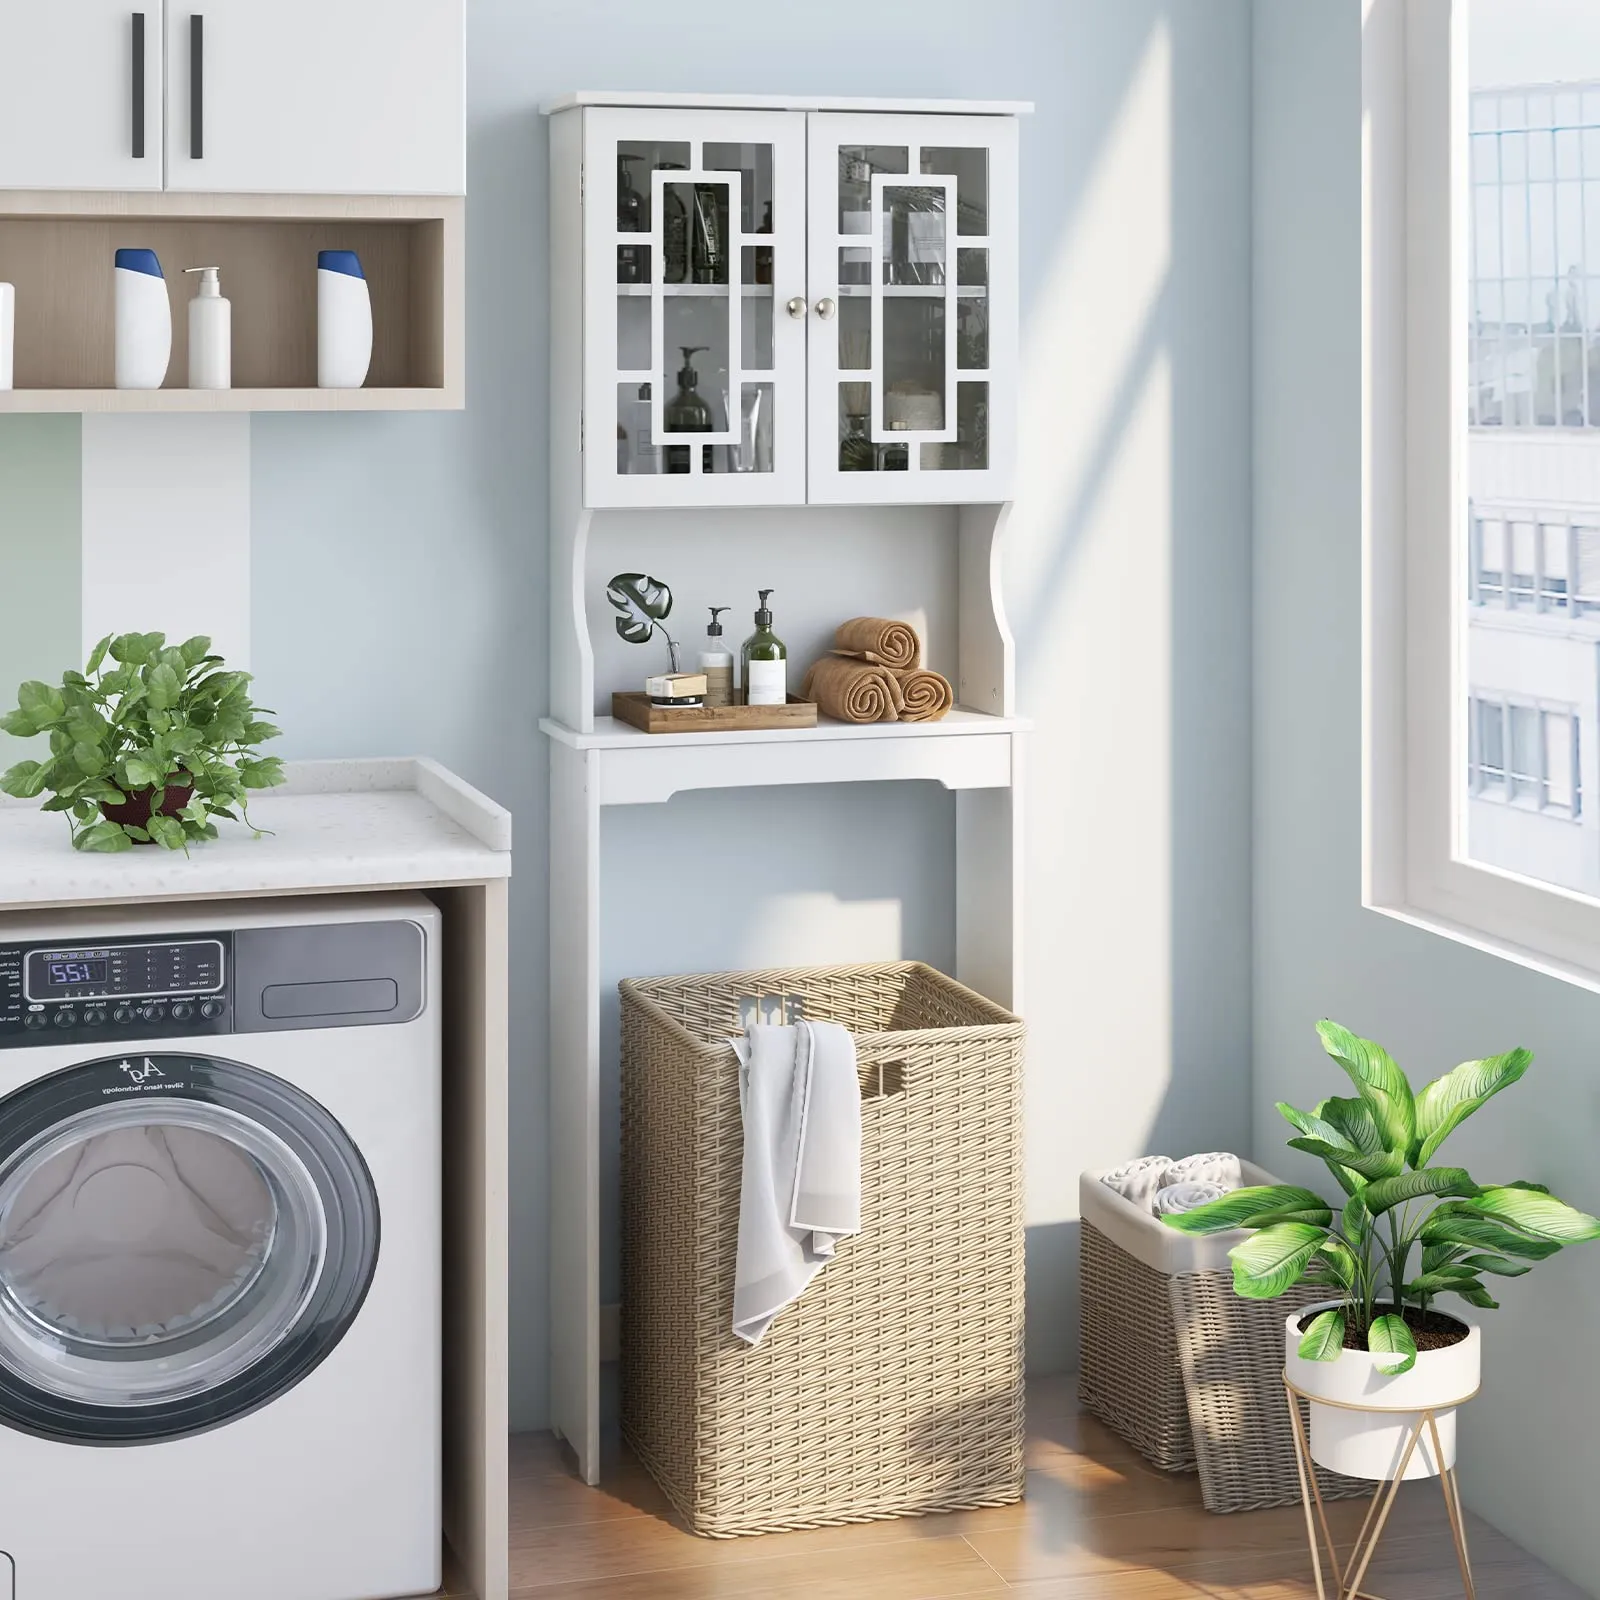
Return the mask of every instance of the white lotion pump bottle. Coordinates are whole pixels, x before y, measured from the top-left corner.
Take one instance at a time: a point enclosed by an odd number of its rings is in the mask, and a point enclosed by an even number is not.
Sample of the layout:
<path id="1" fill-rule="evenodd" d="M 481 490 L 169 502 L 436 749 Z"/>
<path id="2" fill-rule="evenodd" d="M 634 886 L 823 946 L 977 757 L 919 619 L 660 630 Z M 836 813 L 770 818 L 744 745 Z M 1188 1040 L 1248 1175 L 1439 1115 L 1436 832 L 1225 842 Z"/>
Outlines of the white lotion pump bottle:
<path id="1" fill-rule="evenodd" d="M 318 386 L 322 388 L 360 388 L 364 384 L 370 363 L 373 339 L 373 321 L 368 287 L 357 253 L 346 250 L 324 250 L 318 254 L 317 327 Z"/>
<path id="2" fill-rule="evenodd" d="M 231 302 L 220 295 L 219 269 L 212 267 L 190 267 L 185 272 L 202 274 L 196 295 L 190 300 L 188 345 L 189 387 L 196 390 L 226 390 L 231 388 Z"/>
<path id="3" fill-rule="evenodd" d="M 170 357 L 171 341 L 171 312 L 167 288 L 156 252 L 145 248 L 118 248 L 115 253 L 115 386 L 119 389 L 158 389 L 163 385 Z"/>

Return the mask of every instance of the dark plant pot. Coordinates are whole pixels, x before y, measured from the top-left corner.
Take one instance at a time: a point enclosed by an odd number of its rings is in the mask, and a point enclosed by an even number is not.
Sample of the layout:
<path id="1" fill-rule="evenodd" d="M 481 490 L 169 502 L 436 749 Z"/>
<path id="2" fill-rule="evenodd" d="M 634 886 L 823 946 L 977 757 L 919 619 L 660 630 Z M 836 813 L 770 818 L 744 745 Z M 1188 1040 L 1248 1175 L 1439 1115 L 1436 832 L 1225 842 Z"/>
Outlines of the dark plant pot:
<path id="1" fill-rule="evenodd" d="M 141 789 L 127 791 L 128 799 L 121 804 L 101 802 L 100 808 L 104 819 L 124 825 L 143 827 L 151 816 L 151 800 L 155 791 L 153 785 Z M 193 784 L 183 785 L 169 785 L 164 789 L 162 799 L 154 814 L 175 818 L 189 802 L 194 792 Z M 154 843 L 154 840 L 134 840 L 135 844 Z"/>

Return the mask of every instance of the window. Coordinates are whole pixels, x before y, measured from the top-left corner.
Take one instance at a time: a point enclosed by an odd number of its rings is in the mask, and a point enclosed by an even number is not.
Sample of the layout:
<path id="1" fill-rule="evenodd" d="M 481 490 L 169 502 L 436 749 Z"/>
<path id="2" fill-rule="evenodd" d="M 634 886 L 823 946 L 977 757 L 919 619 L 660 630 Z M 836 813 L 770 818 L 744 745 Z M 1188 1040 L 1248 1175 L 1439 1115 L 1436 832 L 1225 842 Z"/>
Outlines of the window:
<path id="1" fill-rule="evenodd" d="M 1530 18 L 1517 0 L 1468 0 L 1468 167 L 1471 189 L 1469 245 L 1469 422 L 1476 427 L 1600 428 L 1600 60 L 1585 52 L 1581 36 L 1557 58 L 1564 22 L 1552 27 L 1548 7 Z M 1563 83 L 1514 82 L 1545 63 Z M 1595 74 L 1593 82 L 1571 82 L 1573 70 Z M 1530 46 L 1541 60 L 1524 63 Z"/>
<path id="2" fill-rule="evenodd" d="M 1472 604 L 1542 612 L 1566 611 L 1569 604 L 1569 575 L 1577 566 L 1575 546 L 1579 529 L 1545 511 L 1474 502 L 1469 517 L 1469 599 Z M 1600 609 L 1600 595 L 1588 598 L 1588 609 Z M 1581 530 L 1592 536 L 1596 530 Z"/>
<path id="3" fill-rule="evenodd" d="M 1523 809 L 1571 820 L 1579 818 L 1581 793 L 1580 722 L 1576 712 L 1565 708 L 1549 709 L 1498 696 L 1474 694 L 1469 705 L 1469 785 L 1472 799 L 1512 803 Z M 1538 847 L 1530 842 L 1523 848 L 1530 852 Z"/>
<path id="4" fill-rule="evenodd" d="M 1366 903 L 1600 990 L 1600 820 L 1584 802 L 1600 782 L 1600 202 L 1600 4 L 1587 0 L 1364 0 L 1366 331 L 1364 418 L 1367 460 Z"/>

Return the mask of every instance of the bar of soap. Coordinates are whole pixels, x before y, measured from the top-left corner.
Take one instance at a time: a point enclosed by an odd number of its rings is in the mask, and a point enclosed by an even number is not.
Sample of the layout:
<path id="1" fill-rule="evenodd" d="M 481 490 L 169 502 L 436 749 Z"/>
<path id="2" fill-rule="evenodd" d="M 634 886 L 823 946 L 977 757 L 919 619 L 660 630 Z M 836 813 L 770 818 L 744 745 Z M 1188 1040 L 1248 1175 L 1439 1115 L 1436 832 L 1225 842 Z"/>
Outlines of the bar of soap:
<path id="1" fill-rule="evenodd" d="M 646 679 L 645 693 L 656 704 L 679 704 L 703 699 L 707 690 L 707 676 L 703 673 L 672 673 L 652 676 Z"/>

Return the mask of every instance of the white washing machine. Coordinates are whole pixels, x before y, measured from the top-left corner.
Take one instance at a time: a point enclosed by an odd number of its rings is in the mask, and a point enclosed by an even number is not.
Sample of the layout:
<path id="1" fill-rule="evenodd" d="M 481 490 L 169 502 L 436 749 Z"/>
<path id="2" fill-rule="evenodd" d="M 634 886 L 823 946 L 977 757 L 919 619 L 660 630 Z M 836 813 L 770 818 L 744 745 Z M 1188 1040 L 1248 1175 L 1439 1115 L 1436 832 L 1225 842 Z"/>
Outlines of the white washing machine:
<path id="1" fill-rule="evenodd" d="M 440 919 L 424 897 L 393 894 L 8 917 L 0 934 L 0 1553 L 0 1600 L 358 1600 L 429 1592 L 440 1585 Z"/>

